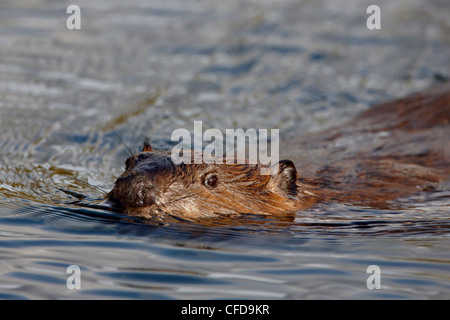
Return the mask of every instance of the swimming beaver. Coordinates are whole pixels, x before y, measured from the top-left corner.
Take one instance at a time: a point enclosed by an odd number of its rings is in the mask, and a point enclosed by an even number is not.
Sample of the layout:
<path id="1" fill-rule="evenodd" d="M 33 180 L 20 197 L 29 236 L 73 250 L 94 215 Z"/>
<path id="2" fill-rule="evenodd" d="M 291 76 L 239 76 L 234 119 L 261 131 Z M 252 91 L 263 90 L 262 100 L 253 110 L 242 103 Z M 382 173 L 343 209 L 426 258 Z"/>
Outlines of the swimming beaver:
<path id="1" fill-rule="evenodd" d="M 448 177 L 450 172 L 450 85 L 446 84 L 438 88 L 419 93 L 371 108 L 343 126 L 297 138 L 288 139 L 284 144 L 297 147 L 290 154 L 303 168 L 299 178 L 294 163 L 284 159 L 274 166 L 275 175 L 260 175 L 260 165 L 238 164 L 173 163 L 169 151 L 153 150 L 149 143 L 144 144 L 143 151 L 126 159 L 126 170 L 117 180 L 114 187 L 108 195 L 109 200 L 124 209 L 126 213 L 149 218 L 163 216 L 168 214 L 188 218 L 210 217 L 219 214 L 233 214 L 246 213 L 268 215 L 277 215 L 291 213 L 310 206 L 318 201 L 338 201 L 352 204 L 380 207 L 387 206 L 390 200 L 421 190 L 432 190 Z"/>

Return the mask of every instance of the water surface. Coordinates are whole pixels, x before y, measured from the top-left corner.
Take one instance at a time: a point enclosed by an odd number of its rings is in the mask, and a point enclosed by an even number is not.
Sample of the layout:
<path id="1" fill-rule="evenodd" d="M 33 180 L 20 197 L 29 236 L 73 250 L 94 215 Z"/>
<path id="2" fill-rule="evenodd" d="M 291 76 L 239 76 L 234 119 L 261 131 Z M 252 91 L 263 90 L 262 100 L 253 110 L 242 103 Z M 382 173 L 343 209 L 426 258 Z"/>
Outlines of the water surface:
<path id="1" fill-rule="evenodd" d="M 102 199 L 122 171 L 127 152 L 121 139 L 136 153 L 146 138 L 157 148 L 170 148 L 170 135 L 175 128 L 193 129 L 193 120 L 202 120 L 205 128 L 279 128 L 282 135 L 295 135 L 339 125 L 375 103 L 395 98 L 449 79 L 450 41 L 449 5 L 444 1 L 378 1 L 382 10 L 382 30 L 366 29 L 368 1 L 273 1 L 109 1 L 76 1 L 82 11 L 81 31 L 66 29 L 66 4 L 59 1 L 41 0 L 33 1 L 2 1 L 0 14 L 0 299 L 122 298 L 127 299 L 289 299 L 336 298 L 448 299 L 450 295 L 450 218 L 450 185 L 442 184 L 437 190 L 397 201 L 387 210 L 324 203 L 284 219 L 250 216 L 201 224 L 177 220 L 166 224 L 130 218 L 114 210 Z M 81 290 L 69 290 L 66 285 L 68 265 L 81 267 Z M 369 290 L 366 285 L 369 265 L 381 267 L 381 290 Z"/>

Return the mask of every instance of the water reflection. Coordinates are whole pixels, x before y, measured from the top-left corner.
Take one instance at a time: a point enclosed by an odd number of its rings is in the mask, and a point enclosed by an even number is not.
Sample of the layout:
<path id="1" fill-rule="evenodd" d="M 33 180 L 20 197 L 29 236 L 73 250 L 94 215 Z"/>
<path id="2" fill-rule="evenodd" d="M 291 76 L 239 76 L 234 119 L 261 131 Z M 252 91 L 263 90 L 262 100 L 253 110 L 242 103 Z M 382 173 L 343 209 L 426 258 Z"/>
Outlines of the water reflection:
<path id="1" fill-rule="evenodd" d="M 345 8 L 335 1 L 301 2 L 286 0 L 274 2 L 199 1 L 127 1 L 126 8 L 121 1 L 76 1 L 83 10 L 82 30 L 71 32 L 64 27 L 66 3 L 36 0 L 26 6 L 10 1 L 1 4 L 0 28 L 0 299 L 38 298 L 128 298 L 132 299 L 215 298 L 271 299 L 330 298 L 449 298 L 448 250 L 450 229 L 448 187 L 401 200 L 385 209 L 325 204 L 285 217 L 243 215 L 196 221 L 173 219 L 166 221 L 144 220 L 128 216 L 103 200 L 104 191 L 109 191 L 122 169 L 127 153 L 121 139 L 133 150 L 149 137 L 157 148 L 169 149 L 171 132 L 178 127 L 189 128 L 194 120 L 203 120 L 206 128 L 280 128 L 285 136 L 294 136 L 340 124 L 372 105 L 449 79 L 448 17 L 440 2 L 381 1 L 384 25 L 378 34 L 365 29 L 365 2 Z M 374 292 L 366 289 L 366 268 L 373 263 L 381 266 L 384 290 Z M 75 263 L 82 269 L 82 291 L 68 291 L 66 268 Z"/>

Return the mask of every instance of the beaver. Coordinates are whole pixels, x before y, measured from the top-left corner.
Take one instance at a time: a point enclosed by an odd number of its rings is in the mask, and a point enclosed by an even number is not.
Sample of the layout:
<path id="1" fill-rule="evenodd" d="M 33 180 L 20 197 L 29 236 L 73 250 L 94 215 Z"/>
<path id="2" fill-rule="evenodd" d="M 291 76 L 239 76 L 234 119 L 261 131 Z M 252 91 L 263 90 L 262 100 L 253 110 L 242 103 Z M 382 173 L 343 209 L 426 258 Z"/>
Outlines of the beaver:
<path id="1" fill-rule="evenodd" d="M 235 214 L 284 215 L 294 213 L 322 201 L 337 201 L 349 204 L 383 208 L 389 205 L 391 200 L 417 192 L 432 190 L 448 178 L 450 171 L 450 84 L 442 86 L 372 107 L 347 123 L 338 127 L 300 137 L 286 138 L 286 145 L 295 146 L 288 154 L 303 168 L 299 175 L 293 160 L 281 160 L 272 167 L 273 175 L 261 175 L 261 164 L 235 163 L 173 163 L 170 151 L 154 150 L 149 143 L 145 143 L 141 152 L 127 158 L 125 171 L 116 181 L 114 187 L 107 195 L 107 199 L 130 215 L 148 218 L 159 218 L 170 215 L 190 219 Z"/>
<path id="2" fill-rule="evenodd" d="M 264 175 L 260 174 L 261 165 L 235 162 L 229 163 L 187 163 L 175 164 L 172 159 L 170 151 L 154 150 L 149 143 L 145 143 L 142 152 L 132 156 L 126 160 L 126 170 L 117 180 L 114 187 L 108 195 L 108 199 L 115 204 L 123 207 L 128 214 L 149 217 L 159 217 L 168 214 L 189 218 L 210 217 L 219 214 L 234 214 L 247 213 L 268 215 L 292 212 L 314 201 L 315 196 L 297 181 L 297 173 L 294 163 L 289 160 L 279 161 L 274 169 L 276 173 L 272 175 Z"/>

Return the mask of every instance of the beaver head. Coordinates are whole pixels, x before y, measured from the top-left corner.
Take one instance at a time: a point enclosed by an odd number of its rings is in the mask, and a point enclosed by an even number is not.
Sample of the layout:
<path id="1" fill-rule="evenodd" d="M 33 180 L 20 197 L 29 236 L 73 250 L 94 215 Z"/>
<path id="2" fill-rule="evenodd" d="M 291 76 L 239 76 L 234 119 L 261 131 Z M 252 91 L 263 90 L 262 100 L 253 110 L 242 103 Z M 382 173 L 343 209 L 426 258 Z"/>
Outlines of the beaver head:
<path id="1" fill-rule="evenodd" d="M 163 216 L 167 214 L 189 218 L 194 218 L 215 216 L 219 214 L 233 214 L 246 213 L 267 215 L 282 214 L 295 211 L 313 201 L 314 195 L 303 189 L 297 181 L 297 172 L 292 160 L 283 160 L 274 165 L 272 175 L 260 175 L 261 165 L 240 164 L 236 163 L 228 164 L 187 163 L 175 164 L 172 160 L 169 151 L 163 151 L 153 150 L 147 143 L 141 153 L 132 156 L 126 160 L 126 170 L 117 180 L 114 187 L 107 196 L 111 202 L 123 208 L 127 214 L 141 216 L 149 218 Z"/>

